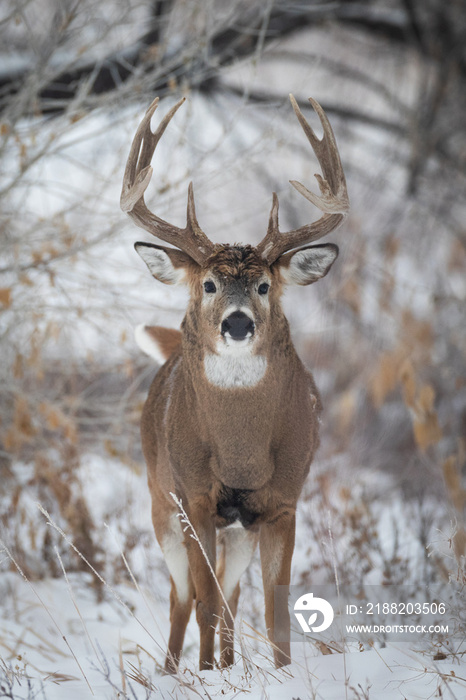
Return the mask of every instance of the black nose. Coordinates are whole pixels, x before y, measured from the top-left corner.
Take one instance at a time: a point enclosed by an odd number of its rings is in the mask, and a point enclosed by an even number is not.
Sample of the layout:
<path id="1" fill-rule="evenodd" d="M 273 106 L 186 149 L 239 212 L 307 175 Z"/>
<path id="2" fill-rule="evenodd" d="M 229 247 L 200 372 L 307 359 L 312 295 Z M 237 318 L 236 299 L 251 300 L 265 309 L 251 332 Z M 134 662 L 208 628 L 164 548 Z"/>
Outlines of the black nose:
<path id="1" fill-rule="evenodd" d="M 222 322 L 221 331 L 224 336 L 227 332 L 234 340 L 242 340 L 246 338 L 248 334 L 253 335 L 254 331 L 254 323 L 252 319 L 244 313 L 240 311 L 235 311 L 225 319 Z"/>

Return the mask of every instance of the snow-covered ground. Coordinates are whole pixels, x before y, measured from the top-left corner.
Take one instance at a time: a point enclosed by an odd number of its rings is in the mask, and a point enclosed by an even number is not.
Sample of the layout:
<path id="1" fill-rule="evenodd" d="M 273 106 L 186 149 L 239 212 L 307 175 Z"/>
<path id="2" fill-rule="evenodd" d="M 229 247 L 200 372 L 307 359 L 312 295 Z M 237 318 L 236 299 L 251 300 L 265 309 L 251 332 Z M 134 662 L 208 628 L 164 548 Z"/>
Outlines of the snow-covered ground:
<path id="1" fill-rule="evenodd" d="M 160 671 L 168 629 L 167 604 L 146 590 L 137 590 L 134 586 L 122 585 L 104 591 L 103 600 L 99 602 L 87 574 L 71 576 L 69 580 L 46 580 L 30 585 L 13 576 L 3 583 L 3 615 L 0 645 L 3 660 L 0 687 L 6 696 L 5 688 L 11 683 L 15 698 L 45 697 L 49 700 L 81 700 L 85 698 L 158 698 L 236 697 L 241 694 L 251 698 L 278 700 L 285 698 L 318 698 L 324 700 L 371 698 L 378 700 L 424 699 L 442 697 L 459 699 L 466 697 L 466 664 L 459 648 L 452 644 L 452 653 L 440 660 L 434 660 L 432 651 L 424 653 L 409 643 L 392 643 L 383 648 L 344 650 L 340 653 L 324 654 L 311 644 L 293 649 L 293 664 L 277 672 L 266 653 L 265 647 L 250 651 L 249 659 L 239 659 L 232 669 L 199 672 L 196 667 L 196 626 L 193 619 L 188 628 L 185 654 L 177 677 L 165 676 Z M 247 648 L 252 632 L 244 623 L 243 631 Z"/>
<path id="2" fill-rule="evenodd" d="M 68 573 L 56 546 L 54 552 L 60 565 L 57 577 L 28 581 L 13 562 L 0 581 L 0 687 L 4 696 L 16 698 L 74 699 L 236 697 L 243 694 L 251 698 L 292 698 L 400 700 L 444 697 L 459 700 L 466 697 L 466 668 L 464 627 L 430 639 L 420 636 L 386 642 L 374 635 L 371 644 L 361 635 L 329 635 L 325 643 L 313 636 L 292 645 L 293 664 L 276 671 L 265 638 L 258 557 L 244 578 L 237 627 L 237 661 L 232 669 L 198 672 L 198 631 L 194 614 L 189 623 L 179 675 L 172 677 L 162 673 L 169 628 L 168 611 L 169 579 L 151 529 L 149 501 L 144 474 L 137 474 L 110 458 L 88 455 L 82 461 L 80 476 L 93 520 L 100 524 L 99 537 L 107 559 L 100 570 Z M 377 529 L 372 542 L 356 545 L 348 531 L 339 537 L 344 521 L 339 521 L 338 510 L 350 510 L 375 487 L 374 475 L 353 474 L 353 503 L 344 505 L 345 477 L 340 464 L 336 487 L 326 494 L 324 507 L 315 503 L 312 487 L 326 473 L 322 465 L 316 468 L 300 508 L 293 571 L 293 583 L 300 583 L 315 566 L 314 582 L 325 583 L 334 575 L 349 575 L 345 567 L 363 567 L 371 555 L 373 570 L 366 575 L 372 583 L 381 581 L 388 561 L 412 581 L 420 570 L 423 553 L 417 534 L 415 509 L 402 501 L 386 477 L 384 500 L 371 498 L 371 514 L 354 525 L 354 534 Z M 32 518 L 24 527 L 34 527 L 38 540 L 48 528 L 72 551 L 72 541 L 48 515 L 29 499 L 26 510 Z M 338 551 L 327 568 L 318 549 L 329 547 L 328 529 L 338 538 Z M 140 542 L 127 554 L 122 549 L 130 531 L 138 532 Z M 308 518 L 312 511 L 316 541 L 310 540 Z M 118 576 L 109 564 L 121 559 L 123 572 Z M 445 536 L 432 546 L 434 557 L 446 543 Z M 4 565 L 14 553 L 4 549 L 2 557 Z"/>

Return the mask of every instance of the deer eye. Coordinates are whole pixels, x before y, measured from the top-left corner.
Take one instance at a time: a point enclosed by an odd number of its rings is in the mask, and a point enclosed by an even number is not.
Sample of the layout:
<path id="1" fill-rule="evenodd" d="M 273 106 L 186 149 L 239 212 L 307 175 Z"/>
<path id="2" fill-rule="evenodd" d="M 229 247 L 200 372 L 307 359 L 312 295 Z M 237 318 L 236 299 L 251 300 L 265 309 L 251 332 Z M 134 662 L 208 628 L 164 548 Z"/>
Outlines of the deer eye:
<path id="1" fill-rule="evenodd" d="M 209 280 L 209 281 L 204 282 L 204 288 L 205 292 L 211 294 L 216 292 L 216 286 L 214 282 Z"/>
<path id="2" fill-rule="evenodd" d="M 268 293 L 269 288 L 269 284 L 265 283 L 261 283 L 258 288 L 258 292 L 260 295 L 264 295 Z"/>

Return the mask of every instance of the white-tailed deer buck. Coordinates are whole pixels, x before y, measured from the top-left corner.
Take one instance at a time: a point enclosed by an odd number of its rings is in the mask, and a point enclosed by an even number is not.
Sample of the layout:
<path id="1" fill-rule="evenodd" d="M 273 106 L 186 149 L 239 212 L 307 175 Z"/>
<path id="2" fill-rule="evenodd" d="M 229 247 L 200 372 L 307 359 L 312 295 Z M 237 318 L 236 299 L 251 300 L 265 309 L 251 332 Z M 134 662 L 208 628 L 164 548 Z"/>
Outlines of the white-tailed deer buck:
<path id="1" fill-rule="evenodd" d="M 294 180 L 291 184 L 324 213 L 318 221 L 288 232 L 278 230 L 278 200 L 275 193 L 266 235 L 257 246 L 213 244 L 199 227 L 195 212 L 192 185 L 188 189 L 187 225 L 183 230 L 154 215 L 144 203 L 144 193 L 152 175 L 151 158 L 166 127 L 184 100 L 173 107 L 153 134 L 149 125 L 159 100 L 153 102 L 137 130 L 126 165 L 120 205 L 140 227 L 177 248 L 141 243 L 134 245 L 154 277 L 165 284 L 183 284 L 189 288 L 190 299 L 180 332 L 156 327 L 139 327 L 138 334 L 141 347 L 164 361 L 153 382 L 143 411 L 141 428 L 143 451 L 147 462 L 154 528 L 171 576 L 170 616 L 171 626 L 165 669 L 176 672 L 193 603 L 200 630 L 200 669 L 213 668 L 215 628 L 220 619 L 220 666 L 232 665 L 234 621 L 239 595 L 239 580 L 259 541 L 265 601 L 265 620 L 277 667 L 290 662 L 290 619 L 285 599 L 274 608 L 274 586 L 289 586 L 297 502 L 319 441 L 318 429 L 321 401 L 311 373 L 305 369 L 293 346 L 280 300 L 285 284 L 308 285 L 325 276 L 339 253 L 334 244 L 307 246 L 337 228 L 349 210 L 345 179 L 333 132 L 324 111 L 316 101 L 309 99 L 323 126 L 323 138 L 317 138 L 291 95 L 294 111 L 320 163 L 323 177 L 316 175 L 321 193 L 319 197 Z M 172 493 L 179 498 L 203 547 L 183 529 Z M 206 557 L 216 572 L 228 607 L 224 605 Z"/>

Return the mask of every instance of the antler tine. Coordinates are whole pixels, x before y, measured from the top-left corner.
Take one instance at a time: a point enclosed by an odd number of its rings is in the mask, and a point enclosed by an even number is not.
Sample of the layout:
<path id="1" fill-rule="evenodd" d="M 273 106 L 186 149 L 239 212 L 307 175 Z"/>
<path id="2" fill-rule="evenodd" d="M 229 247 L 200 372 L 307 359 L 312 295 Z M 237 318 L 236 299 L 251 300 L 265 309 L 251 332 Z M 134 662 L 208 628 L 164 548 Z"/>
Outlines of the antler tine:
<path id="1" fill-rule="evenodd" d="M 132 143 L 125 170 L 120 201 L 121 209 L 130 215 L 136 224 L 158 238 L 173 245 L 189 254 L 195 261 L 201 264 L 211 255 L 215 248 L 214 244 L 205 234 L 200 227 L 196 218 L 192 183 L 189 184 L 188 192 L 187 223 L 186 227 L 182 229 L 165 221 L 151 212 L 147 207 L 144 200 L 144 195 L 152 176 L 153 171 L 151 161 L 156 147 L 166 128 L 176 112 L 186 99 L 181 99 L 164 117 L 155 132 L 151 131 L 150 121 L 160 101 L 157 97 L 149 107 L 137 130 Z"/>
<path id="2" fill-rule="evenodd" d="M 322 139 L 318 139 L 313 130 L 304 117 L 294 97 L 290 94 L 290 100 L 296 115 L 319 161 L 324 178 L 320 174 L 315 175 L 318 182 L 321 195 L 316 195 L 299 182 L 295 181 L 290 181 L 297 191 L 322 211 L 323 215 L 318 221 L 288 232 L 280 232 L 278 222 L 278 196 L 273 192 L 273 201 L 267 234 L 257 247 L 258 253 L 271 264 L 287 251 L 300 247 L 325 236 L 341 224 L 349 210 L 349 203 L 344 173 L 332 128 L 324 111 L 317 101 L 311 98 L 308 99 L 320 118 L 324 133 Z"/>

